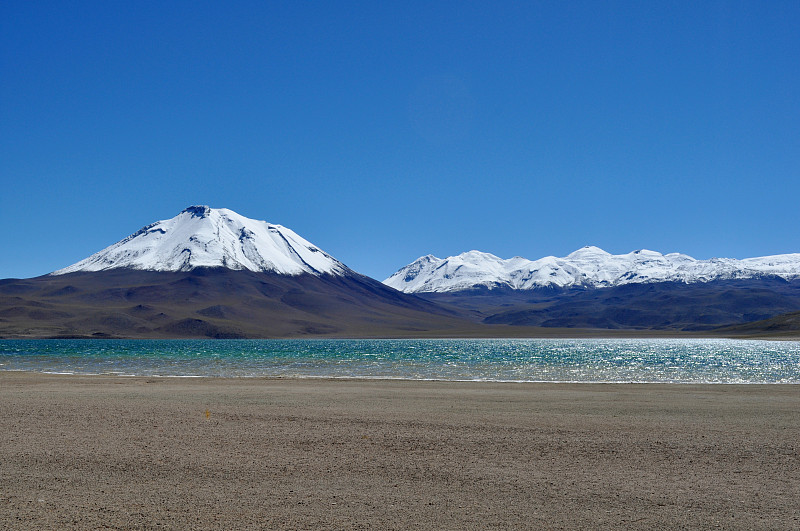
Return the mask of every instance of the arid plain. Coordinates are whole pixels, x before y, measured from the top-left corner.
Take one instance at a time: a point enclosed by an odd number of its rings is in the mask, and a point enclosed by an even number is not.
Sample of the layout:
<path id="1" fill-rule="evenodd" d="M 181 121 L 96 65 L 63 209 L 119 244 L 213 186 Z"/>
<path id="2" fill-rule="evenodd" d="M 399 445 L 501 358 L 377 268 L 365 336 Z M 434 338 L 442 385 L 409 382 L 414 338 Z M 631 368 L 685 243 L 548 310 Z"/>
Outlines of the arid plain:
<path id="1" fill-rule="evenodd" d="M 0 372 L 0 526 L 11 529 L 113 528 L 272 529 L 509 529 L 610 529 L 787 529 L 800 528 L 800 393 L 792 385 L 519 384 L 396 381 L 136 378 L 69 376 Z"/>

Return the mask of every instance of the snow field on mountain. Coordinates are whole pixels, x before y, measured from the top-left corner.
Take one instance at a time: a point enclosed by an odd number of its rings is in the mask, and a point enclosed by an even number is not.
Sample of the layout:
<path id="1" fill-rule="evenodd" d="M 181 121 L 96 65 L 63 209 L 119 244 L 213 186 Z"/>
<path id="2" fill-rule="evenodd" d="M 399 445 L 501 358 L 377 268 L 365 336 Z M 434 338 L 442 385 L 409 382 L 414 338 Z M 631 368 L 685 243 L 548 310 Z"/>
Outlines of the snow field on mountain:
<path id="1" fill-rule="evenodd" d="M 155 271 L 186 271 L 203 267 L 224 267 L 230 269 L 295 275 L 303 273 L 320 274 L 342 274 L 348 270 L 346 266 L 286 227 L 247 218 L 227 209 L 213 209 L 202 205 L 188 208 L 173 218 L 152 224 L 123 240 L 75 264 L 52 273 L 56 275 L 78 272 L 99 271 L 120 268 Z"/>

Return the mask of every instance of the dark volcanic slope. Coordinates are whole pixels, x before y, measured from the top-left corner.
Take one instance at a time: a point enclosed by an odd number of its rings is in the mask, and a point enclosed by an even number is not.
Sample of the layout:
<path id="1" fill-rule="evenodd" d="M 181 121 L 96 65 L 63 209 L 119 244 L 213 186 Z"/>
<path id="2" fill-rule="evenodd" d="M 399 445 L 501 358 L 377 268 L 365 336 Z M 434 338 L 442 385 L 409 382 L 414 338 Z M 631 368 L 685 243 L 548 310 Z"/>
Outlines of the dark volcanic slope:
<path id="1" fill-rule="evenodd" d="M 669 283 L 631 284 L 613 288 L 577 290 L 548 289 L 527 291 L 502 289 L 490 290 L 485 289 L 443 294 L 420 294 L 430 301 L 458 307 L 481 316 L 485 323 L 543 327 L 708 331 L 723 325 L 739 324 L 764 319 L 800 309 L 800 281 L 788 281 L 778 278 L 718 281 L 694 284 Z"/>
<path id="2" fill-rule="evenodd" d="M 404 294 L 365 276 L 289 276 L 218 268 L 179 272 L 151 272 L 120 269 L 107 271 L 0 281 L 0 338 L 73 337 L 185 338 L 194 337 L 228 338 L 309 337 L 513 337 L 610 335 L 644 333 L 702 332 L 706 335 L 799 335 L 791 326 L 792 320 L 756 323 L 750 329 L 719 328 L 766 319 L 800 310 L 800 283 L 776 279 L 715 282 L 704 284 L 644 284 L 592 290 L 544 290 L 532 291 L 490 290 L 418 296 Z"/>
<path id="3" fill-rule="evenodd" d="M 784 336 L 794 338 L 800 336 L 800 312 L 792 312 L 767 319 L 738 325 L 730 326 L 718 329 L 719 332 L 735 336 L 739 335 L 756 337 L 761 336 L 780 337 Z"/>
<path id="4" fill-rule="evenodd" d="M 94 273 L 78 273 L 18 280 L 12 279 L 0 281 L 0 337 L 281 337 L 311 335 L 356 336 L 366 337 L 418 334 L 439 330 L 455 330 L 476 326 L 458 317 L 458 313 L 411 295 L 401 293 L 367 277 L 355 275 L 345 277 L 304 275 L 292 276 L 221 269 L 200 269 L 189 272 L 150 272 L 118 269 Z"/>

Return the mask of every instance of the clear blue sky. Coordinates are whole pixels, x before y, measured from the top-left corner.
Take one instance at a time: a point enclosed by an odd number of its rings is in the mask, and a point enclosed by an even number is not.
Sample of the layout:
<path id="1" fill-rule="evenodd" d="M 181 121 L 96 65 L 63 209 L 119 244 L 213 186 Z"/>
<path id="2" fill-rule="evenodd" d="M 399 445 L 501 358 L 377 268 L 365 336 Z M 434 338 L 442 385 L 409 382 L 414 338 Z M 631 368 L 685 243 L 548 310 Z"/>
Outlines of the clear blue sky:
<path id="1" fill-rule="evenodd" d="M 0 12 L 0 278 L 36 276 L 73 263 L 156 220 L 170 218 L 192 203 L 230 208 L 246 216 L 286 225 L 360 272 L 382 279 L 422 254 L 446 256 L 477 248 L 504 257 L 562 256 L 588 243 L 618 254 L 640 248 L 684 252 L 698 258 L 757 256 L 800 251 L 800 1 L 756 2 L 262 2 L 57 2 L 4 0 Z"/>

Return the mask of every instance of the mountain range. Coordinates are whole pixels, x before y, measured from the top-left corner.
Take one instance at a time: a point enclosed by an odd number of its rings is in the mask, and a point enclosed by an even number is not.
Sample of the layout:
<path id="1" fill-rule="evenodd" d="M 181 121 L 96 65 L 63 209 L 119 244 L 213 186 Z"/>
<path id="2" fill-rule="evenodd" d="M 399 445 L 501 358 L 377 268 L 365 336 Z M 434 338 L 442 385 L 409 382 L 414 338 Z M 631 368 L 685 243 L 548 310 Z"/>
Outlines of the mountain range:
<path id="1" fill-rule="evenodd" d="M 742 259 L 716 258 L 709 260 L 697 260 L 685 254 L 673 253 L 665 255 L 654 251 L 640 250 L 620 255 L 613 255 L 597 247 L 587 246 L 561 258 L 551 256 L 535 260 L 518 257 L 505 260 L 491 254 L 473 251 L 443 259 L 430 255 L 424 256 L 404 267 L 384 281 L 387 285 L 436 303 L 475 312 L 483 323 L 570 329 L 669 330 L 714 333 L 726 324 L 728 333 L 749 331 L 754 334 L 757 327 L 736 329 L 736 325 L 768 319 L 800 309 L 800 253 Z"/>
<path id="2" fill-rule="evenodd" d="M 736 335 L 797 334 L 797 312 L 800 308 L 800 253 L 742 260 L 726 259 L 696 260 L 686 255 L 640 251 L 614 256 L 596 247 L 585 247 L 563 258 L 548 257 L 533 261 L 518 257 L 507 260 L 477 250 L 444 259 L 428 255 L 404 267 L 382 283 L 360 274 L 286 227 L 247 218 L 229 210 L 192 205 L 171 219 L 155 222 L 79 262 L 37 278 L 0 280 L 0 338 L 210 337 L 217 338 L 306 337 L 494 337 L 692 333 Z"/>
<path id="3" fill-rule="evenodd" d="M 488 253 L 472 251 L 442 259 L 429 255 L 421 257 L 384 280 L 385 284 L 407 293 L 452 292 L 481 288 L 507 288 L 515 290 L 527 290 L 552 287 L 561 288 L 602 288 L 622 286 L 628 284 L 663 283 L 705 283 L 718 280 L 737 280 L 773 277 L 789 280 L 800 278 L 800 253 L 770 256 L 740 260 L 725 258 L 715 258 L 708 260 L 697 260 L 687 255 L 678 253 L 663 254 L 648 250 L 637 250 L 627 254 L 613 255 L 597 247 L 586 246 L 562 258 L 550 256 L 534 260 L 517 257 L 505 260 Z"/>

